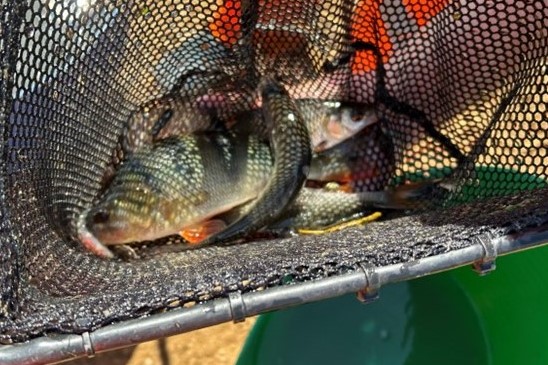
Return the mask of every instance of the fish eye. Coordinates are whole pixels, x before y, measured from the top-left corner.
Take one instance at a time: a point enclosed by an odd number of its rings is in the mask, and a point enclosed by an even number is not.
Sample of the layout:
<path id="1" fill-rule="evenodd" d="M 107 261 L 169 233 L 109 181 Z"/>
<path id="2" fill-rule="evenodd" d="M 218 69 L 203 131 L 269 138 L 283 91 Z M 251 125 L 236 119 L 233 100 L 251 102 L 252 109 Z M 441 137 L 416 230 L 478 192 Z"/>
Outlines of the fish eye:
<path id="1" fill-rule="evenodd" d="M 95 224 L 105 223 L 109 220 L 109 216 L 110 216 L 108 212 L 104 210 L 100 210 L 93 214 L 92 219 Z"/>
<path id="2" fill-rule="evenodd" d="M 357 111 L 353 111 L 350 118 L 352 122 L 357 123 L 363 121 L 364 117 L 365 116 L 363 112 L 356 110 Z"/>

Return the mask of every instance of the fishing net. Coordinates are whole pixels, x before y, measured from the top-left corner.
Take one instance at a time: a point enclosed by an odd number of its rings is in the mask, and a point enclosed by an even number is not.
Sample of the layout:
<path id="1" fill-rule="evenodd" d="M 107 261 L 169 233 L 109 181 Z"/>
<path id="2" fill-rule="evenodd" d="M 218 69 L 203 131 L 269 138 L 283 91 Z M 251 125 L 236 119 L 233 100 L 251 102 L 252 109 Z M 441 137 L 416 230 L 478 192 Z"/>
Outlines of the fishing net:
<path id="1" fill-rule="evenodd" d="M 53 333 L 81 333 L 120 321 L 225 296 L 234 291 L 246 292 L 337 275 L 356 270 L 360 264 L 379 266 L 411 261 L 467 247 L 481 234 L 504 235 L 544 223 L 548 216 L 547 161 L 547 92 L 548 9 L 542 1 L 482 1 L 416 0 L 354 1 L 214 0 L 153 1 L 49 0 L 23 1 L 5 0 L 1 7 L 0 74 L 2 146 L 0 185 L 0 342 L 11 343 Z M 121 161 L 120 146 L 135 148 L 148 142 L 150 128 L 167 111 L 181 123 L 166 129 L 174 134 L 182 124 L 197 130 L 206 130 L 211 117 L 225 120 L 255 108 L 256 87 L 263 75 L 275 75 L 295 100 L 314 99 L 373 105 L 378 115 L 382 147 L 372 149 L 371 160 L 390 150 L 390 166 L 376 166 L 385 186 L 438 178 L 450 179 L 457 186 L 448 194 L 431 196 L 433 205 L 418 213 L 324 235 L 264 240 L 229 246 L 214 246 L 188 251 L 140 248 L 141 258 L 130 260 L 103 260 L 86 251 L 75 238 L 75 221 L 81 212 L 91 206 L 104 187 L 105 173 Z"/>

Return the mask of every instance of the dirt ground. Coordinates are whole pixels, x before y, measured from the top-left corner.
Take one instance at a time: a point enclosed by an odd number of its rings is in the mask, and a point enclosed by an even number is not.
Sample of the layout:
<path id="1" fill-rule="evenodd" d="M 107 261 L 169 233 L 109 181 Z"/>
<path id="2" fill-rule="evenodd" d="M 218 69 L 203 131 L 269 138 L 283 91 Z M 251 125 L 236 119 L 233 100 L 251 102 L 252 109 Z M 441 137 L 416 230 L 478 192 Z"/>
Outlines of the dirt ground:
<path id="1" fill-rule="evenodd" d="M 147 342 L 133 347 L 103 353 L 89 359 L 79 359 L 64 364 L 70 365 L 199 365 L 230 365 L 235 363 L 245 340 L 250 330 L 255 322 L 255 318 L 248 318 L 245 322 L 236 324 L 227 323 L 159 340 Z"/>

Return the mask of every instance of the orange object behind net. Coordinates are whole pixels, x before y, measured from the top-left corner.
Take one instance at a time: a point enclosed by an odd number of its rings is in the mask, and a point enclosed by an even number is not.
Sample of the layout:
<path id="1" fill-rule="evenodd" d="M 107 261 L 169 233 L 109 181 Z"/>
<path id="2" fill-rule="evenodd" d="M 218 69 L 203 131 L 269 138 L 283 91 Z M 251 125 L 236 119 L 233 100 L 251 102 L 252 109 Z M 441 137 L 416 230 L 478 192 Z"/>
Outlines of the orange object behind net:
<path id="1" fill-rule="evenodd" d="M 378 45 L 383 58 L 383 62 L 387 62 L 394 46 L 387 33 L 387 26 L 381 15 L 380 2 L 372 0 L 361 0 L 357 3 L 354 13 L 352 23 L 352 36 L 357 40 Z M 219 0 L 217 9 L 213 13 L 213 21 L 209 26 L 212 35 L 228 46 L 232 46 L 239 40 L 241 28 L 241 2 L 237 0 Z M 427 24 L 429 20 L 440 12 L 449 4 L 450 0 L 401 0 L 407 12 L 412 15 L 419 27 Z M 352 65 L 352 73 L 357 74 L 373 71 L 375 67 L 375 56 L 368 51 L 358 51 Z M 261 21 L 268 22 L 273 13 L 267 10 L 279 7 L 291 7 L 293 12 L 298 12 L 300 7 L 278 0 L 270 2 L 260 1 L 259 6 L 266 10 L 261 16 Z M 274 20 L 283 22 L 283 18 Z"/>

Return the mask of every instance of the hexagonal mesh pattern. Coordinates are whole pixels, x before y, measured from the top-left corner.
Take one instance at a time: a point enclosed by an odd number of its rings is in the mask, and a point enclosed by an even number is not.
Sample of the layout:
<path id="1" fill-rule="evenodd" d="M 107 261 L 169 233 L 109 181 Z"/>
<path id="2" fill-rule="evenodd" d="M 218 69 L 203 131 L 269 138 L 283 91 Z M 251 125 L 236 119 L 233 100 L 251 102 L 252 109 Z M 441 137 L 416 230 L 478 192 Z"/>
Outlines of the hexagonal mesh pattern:
<path id="1" fill-rule="evenodd" d="M 52 332 L 82 332 L 116 321 L 183 304 L 223 296 L 229 292 L 281 285 L 288 274 L 296 281 L 309 280 L 354 270 L 358 262 L 384 265 L 429 256 L 468 246 L 474 236 L 486 231 L 500 234 L 538 222 L 546 212 L 548 71 L 548 8 L 540 1 L 515 1 L 383 0 L 180 0 L 149 1 L 53 0 L 3 1 L 0 47 L 3 149 L 0 182 L 1 199 L 0 284 L 0 338 L 3 342 L 18 341 Z M 264 75 L 276 75 L 295 100 L 331 100 L 372 105 L 381 117 L 369 155 L 381 177 L 358 188 L 365 191 L 410 180 L 448 176 L 459 186 L 450 196 L 432 197 L 433 206 L 443 206 L 442 212 L 425 213 L 324 236 L 253 242 L 234 247 L 210 247 L 189 252 L 152 251 L 136 261 L 103 261 L 84 251 L 74 237 L 74 219 L 93 203 L 104 183 L 105 172 L 121 162 L 120 147 L 132 150 L 151 142 L 150 129 L 167 110 L 177 122 L 167 124 L 160 136 L 210 129 L 212 119 L 227 120 L 256 107 L 256 86 Z M 303 116 L 314 119 L 319 111 L 308 110 Z"/>

